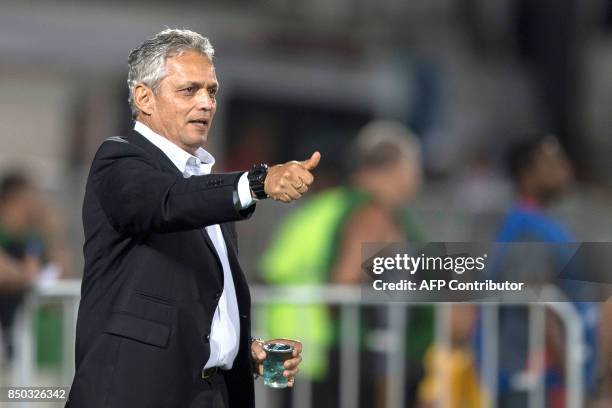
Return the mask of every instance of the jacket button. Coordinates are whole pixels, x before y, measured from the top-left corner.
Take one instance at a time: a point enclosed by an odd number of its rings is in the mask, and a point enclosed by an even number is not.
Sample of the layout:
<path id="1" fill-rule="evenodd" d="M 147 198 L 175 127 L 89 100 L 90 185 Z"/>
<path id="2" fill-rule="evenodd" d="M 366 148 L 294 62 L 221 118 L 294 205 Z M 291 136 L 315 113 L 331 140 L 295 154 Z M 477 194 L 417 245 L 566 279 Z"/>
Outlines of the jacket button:
<path id="1" fill-rule="evenodd" d="M 210 340 L 210 334 L 206 334 L 204 337 L 205 342 L 209 342 Z"/>
<path id="2" fill-rule="evenodd" d="M 215 292 L 215 299 L 218 300 L 219 300 L 221 296 L 221 292 L 217 292 L 216 294 Z"/>

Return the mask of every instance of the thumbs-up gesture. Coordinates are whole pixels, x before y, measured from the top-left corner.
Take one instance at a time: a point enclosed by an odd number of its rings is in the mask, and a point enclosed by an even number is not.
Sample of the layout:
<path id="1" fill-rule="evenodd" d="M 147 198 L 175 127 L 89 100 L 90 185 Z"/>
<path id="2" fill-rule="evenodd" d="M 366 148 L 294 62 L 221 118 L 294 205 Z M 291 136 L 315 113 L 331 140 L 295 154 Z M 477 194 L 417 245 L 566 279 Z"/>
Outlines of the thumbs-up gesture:
<path id="1" fill-rule="evenodd" d="M 311 171 L 315 169 L 320 161 L 321 154 L 316 150 L 309 159 L 302 161 L 291 161 L 286 163 L 273 166 L 269 168 L 264 184 L 264 189 L 270 198 L 287 203 L 299 199 L 303 194 L 307 192 L 314 179 Z"/>

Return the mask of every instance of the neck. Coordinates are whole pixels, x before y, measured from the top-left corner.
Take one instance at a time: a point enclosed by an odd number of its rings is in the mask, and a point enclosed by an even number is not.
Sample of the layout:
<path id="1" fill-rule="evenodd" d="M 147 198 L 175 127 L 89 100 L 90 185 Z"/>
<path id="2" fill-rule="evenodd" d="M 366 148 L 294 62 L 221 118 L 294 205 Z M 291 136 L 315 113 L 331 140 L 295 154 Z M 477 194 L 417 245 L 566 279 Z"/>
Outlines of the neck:
<path id="1" fill-rule="evenodd" d="M 172 139 L 168 137 L 168 132 L 162 127 L 164 126 L 158 125 L 153 119 L 152 121 L 150 117 L 140 114 L 135 120 L 140 122 L 145 125 L 154 132 L 159 135 L 165 138 L 180 148 L 193 155 L 197 152 L 198 147 L 193 147 L 186 145 L 182 144 L 178 141 Z"/>
<path id="2" fill-rule="evenodd" d="M 531 196 L 523 195 L 519 196 L 519 201 L 521 205 L 526 207 L 533 208 L 537 208 L 541 207 L 541 205 L 538 200 Z"/>

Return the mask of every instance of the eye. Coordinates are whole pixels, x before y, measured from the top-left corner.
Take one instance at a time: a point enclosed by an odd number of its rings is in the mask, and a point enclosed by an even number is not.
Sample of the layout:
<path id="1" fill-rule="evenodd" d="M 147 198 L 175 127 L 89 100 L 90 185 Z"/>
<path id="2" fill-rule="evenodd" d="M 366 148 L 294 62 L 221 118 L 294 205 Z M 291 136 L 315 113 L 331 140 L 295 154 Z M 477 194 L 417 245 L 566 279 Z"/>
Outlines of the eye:
<path id="1" fill-rule="evenodd" d="M 209 94 L 211 97 L 215 97 L 217 92 L 217 88 L 210 88 L 209 90 Z"/>
<path id="2" fill-rule="evenodd" d="M 187 87 L 180 90 L 180 92 L 187 94 L 193 94 L 195 90 L 195 87 L 191 86 L 189 87 Z"/>

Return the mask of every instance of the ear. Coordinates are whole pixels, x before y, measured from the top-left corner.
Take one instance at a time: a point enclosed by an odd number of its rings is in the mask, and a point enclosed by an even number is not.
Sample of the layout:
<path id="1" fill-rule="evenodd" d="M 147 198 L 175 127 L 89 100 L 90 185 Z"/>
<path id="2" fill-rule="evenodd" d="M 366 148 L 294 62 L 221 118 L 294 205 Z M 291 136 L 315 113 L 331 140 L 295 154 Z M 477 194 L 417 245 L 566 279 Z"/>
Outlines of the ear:
<path id="1" fill-rule="evenodd" d="M 140 112 L 148 116 L 152 114 L 155 104 L 155 98 L 152 89 L 144 84 L 140 83 L 135 86 L 133 94 L 134 102 L 135 105 Z"/>

